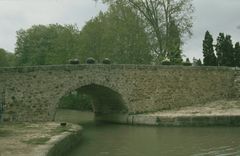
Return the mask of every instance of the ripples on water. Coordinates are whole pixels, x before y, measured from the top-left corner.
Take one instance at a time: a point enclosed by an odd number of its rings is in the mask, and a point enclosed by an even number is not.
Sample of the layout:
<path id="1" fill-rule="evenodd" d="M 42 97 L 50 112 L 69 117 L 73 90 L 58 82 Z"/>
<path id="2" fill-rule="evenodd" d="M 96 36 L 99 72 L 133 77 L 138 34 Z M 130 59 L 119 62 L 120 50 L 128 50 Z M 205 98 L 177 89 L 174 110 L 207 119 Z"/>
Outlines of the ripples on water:
<path id="1" fill-rule="evenodd" d="M 240 156 L 240 128 L 236 127 L 211 127 L 199 128 L 195 127 L 191 128 L 165 128 L 157 127 L 137 126 L 98 124 L 93 123 L 87 124 L 83 124 L 84 129 L 83 134 L 83 138 L 79 146 L 70 153 L 69 156 Z M 85 113 L 83 118 L 87 118 Z M 77 118 L 81 117 L 75 114 Z M 73 113 L 71 113 L 71 119 L 72 118 Z"/>
<path id="2" fill-rule="evenodd" d="M 206 149 L 201 150 L 198 154 L 193 154 L 193 156 L 239 156 L 240 154 L 240 146 L 221 146 L 223 147 L 219 147 Z"/>

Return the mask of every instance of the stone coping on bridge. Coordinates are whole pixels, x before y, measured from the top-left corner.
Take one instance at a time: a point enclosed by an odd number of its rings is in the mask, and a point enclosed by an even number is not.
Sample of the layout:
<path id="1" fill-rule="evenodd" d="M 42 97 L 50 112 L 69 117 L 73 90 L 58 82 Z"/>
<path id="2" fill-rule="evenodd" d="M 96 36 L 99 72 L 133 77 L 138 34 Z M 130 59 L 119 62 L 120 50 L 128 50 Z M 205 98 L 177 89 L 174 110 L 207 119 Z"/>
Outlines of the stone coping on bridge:
<path id="1" fill-rule="evenodd" d="M 38 71 L 48 71 L 55 70 L 53 71 L 60 70 L 72 71 L 76 70 L 93 69 L 99 69 L 108 70 L 115 69 L 128 70 L 134 69 L 139 70 L 146 69 L 150 70 L 169 69 L 188 69 L 207 70 L 225 70 L 240 71 L 240 69 L 239 67 L 235 67 L 215 66 L 193 66 L 173 65 L 144 65 L 124 64 L 112 64 L 108 65 L 100 64 L 82 64 L 74 65 L 67 64 L 63 65 L 52 65 L 32 66 L 28 66 L 8 67 L 1 67 L 0 69 L 0 73 L 13 72 L 24 73 Z"/>

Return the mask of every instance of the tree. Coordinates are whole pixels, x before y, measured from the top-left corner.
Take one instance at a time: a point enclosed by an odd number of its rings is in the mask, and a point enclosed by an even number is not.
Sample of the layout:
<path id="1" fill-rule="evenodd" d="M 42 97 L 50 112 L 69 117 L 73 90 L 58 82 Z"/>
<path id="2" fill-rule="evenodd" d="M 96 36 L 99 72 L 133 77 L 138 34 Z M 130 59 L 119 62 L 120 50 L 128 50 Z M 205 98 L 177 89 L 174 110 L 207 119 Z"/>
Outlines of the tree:
<path id="1" fill-rule="evenodd" d="M 10 53 L 5 50 L 1 48 L 0 49 L 0 67 L 4 67 L 13 66 L 15 65 L 15 61 L 14 54 L 12 53 Z"/>
<path id="2" fill-rule="evenodd" d="M 82 59 L 85 59 L 89 57 L 93 57 L 99 62 L 105 58 L 110 58 L 113 63 L 130 64 L 150 64 L 152 61 L 152 57 L 150 48 L 150 44 L 148 40 L 148 37 L 145 31 L 145 27 L 141 18 L 139 18 L 133 10 L 129 7 L 124 5 L 119 0 L 119 2 L 110 6 L 107 12 L 103 13 L 102 12 L 96 17 L 87 22 L 87 23 L 83 28 L 80 34 L 80 39 L 82 55 Z"/>
<path id="3" fill-rule="evenodd" d="M 35 25 L 30 28 L 26 30 L 21 29 L 17 33 L 17 39 L 15 52 L 17 60 L 18 65 L 35 65 L 56 64 L 63 64 L 67 62 L 67 60 L 73 58 L 79 52 L 79 48 L 78 39 L 79 31 L 77 27 L 73 25 L 67 25 L 63 26 L 58 24 L 51 24 L 46 26 L 44 25 Z"/>
<path id="4" fill-rule="evenodd" d="M 216 66 L 217 64 L 216 56 L 215 55 L 213 45 L 213 40 L 212 36 L 209 32 L 208 30 L 205 34 L 205 36 L 203 42 L 203 55 L 204 57 L 203 62 L 205 66 Z"/>
<path id="5" fill-rule="evenodd" d="M 202 66 L 202 62 L 201 59 L 198 59 L 196 63 L 197 66 Z"/>
<path id="6" fill-rule="evenodd" d="M 179 39 L 177 44 L 182 45 L 183 41 L 183 36 L 186 34 L 191 35 L 192 19 L 193 8 L 192 4 L 192 0 L 104 0 L 102 1 L 111 4 L 121 1 L 132 8 L 137 11 L 138 15 L 144 19 L 147 25 L 147 29 L 151 37 L 151 43 L 156 46 L 155 50 L 154 50 L 157 62 L 160 63 L 166 56 L 170 58 L 175 55 L 174 52 L 176 51 L 172 51 L 172 45 L 167 43 L 173 43 L 177 41 L 172 42 L 171 40 L 175 40 L 176 38 L 172 36 L 172 34 L 177 35 Z M 176 34 L 172 33 L 172 27 L 174 23 L 174 30 L 179 32 Z M 178 47 L 176 53 L 179 53 L 179 49 Z"/>
<path id="7" fill-rule="evenodd" d="M 173 21 L 170 22 L 169 31 L 169 35 L 168 39 L 166 43 L 166 46 L 168 53 L 167 55 L 170 60 L 171 63 L 174 64 L 181 64 L 182 62 L 182 52 L 181 48 L 182 42 L 180 36 L 181 35 L 175 22 Z"/>
<path id="8" fill-rule="evenodd" d="M 235 62 L 234 64 L 234 50 L 232 42 L 231 37 L 230 35 L 226 35 L 225 37 L 224 33 L 220 33 L 217 39 L 216 49 L 218 64 L 220 66 L 234 66 Z"/>
<path id="9" fill-rule="evenodd" d="M 235 65 L 234 58 L 234 50 L 232 42 L 231 37 L 230 35 L 226 35 L 224 44 L 223 48 L 224 47 L 223 59 L 222 62 L 224 66 L 228 66 L 233 67 Z"/>
<path id="10" fill-rule="evenodd" d="M 236 66 L 240 67 L 240 43 L 238 42 L 235 44 L 234 51 L 235 65 Z"/>
<path id="11" fill-rule="evenodd" d="M 217 59 L 218 66 L 224 65 L 223 64 L 223 59 L 224 47 L 223 49 L 224 45 L 225 37 L 224 33 L 219 33 L 219 35 L 217 39 L 216 49 Z"/>

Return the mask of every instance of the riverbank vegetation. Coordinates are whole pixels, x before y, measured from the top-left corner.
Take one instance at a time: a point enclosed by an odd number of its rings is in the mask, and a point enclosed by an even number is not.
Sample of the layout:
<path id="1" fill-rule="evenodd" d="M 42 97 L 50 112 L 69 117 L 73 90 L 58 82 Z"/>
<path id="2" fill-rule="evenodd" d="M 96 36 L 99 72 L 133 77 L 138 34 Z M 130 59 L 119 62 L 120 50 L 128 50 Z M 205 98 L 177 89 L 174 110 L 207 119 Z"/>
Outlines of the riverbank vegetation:
<path id="1" fill-rule="evenodd" d="M 59 108 L 64 109 L 68 109 L 79 110 L 92 112 L 93 110 L 93 106 L 92 108 L 93 104 L 92 105 L 93 101 L 91 97 L 85 94 L 81 94 L 77 92 L 73 92 L 69 94 L 61 98 L 61 99 L 59 103 Z"/>
<path id="2" fill-rule="evenodd" d="M 160 64 L 166 58 L 170 60 L 171 64 L 182 64 L 183 60 L 182 47 L 185 41 L 186 36 L 191 36 L 192 18 L 193 8 L 191 0 L 182 0 L 178 1 L 174 0 L 152 1 L 108 0 L 110 1 L 102 1 L 108 6 L 108 10 L 104 12 L 100 12 L 97 16 L 86 22 L 85 26 L 80 30 L 78 26 L 73 24 L 65 25 L 56 24 L 42 25 L 35 25 L 27 29 L 20 29 L 17 33 L 17 38 L 15 51 L 13 55 L 14 59 L 14 63 L 0 65 L 3 66 L 15 66 L 61 64 L 68 63 L 68 59 L 78 58 L 82 64 L 87 58 L 92 57 L 96 59 L 96 62 L 102 62 L 105 58 L 109 58 L 113 64 Z"/>
<path id="3" fill-rule="evenodd" d="M 59 24 L 39 25 L 34 25 L 27 29 L 21 29 L 17 31 L 16 47 L 14 52 L 8 52 L 4 49 L 0 49 L 0 67 L 13 66 L 51 65 L 58 64 L 65 64 L 74 58 L 78 59 L 80 63 L 85 63 L 87 58 L 91 57 L 95 59 L 97 64 L 103 62 L 105 58 L 109 58 L 113 64 L 152 64 L 175 65 L 202 65 L 202 60 L 193 58 L 192 62 L 182 54 L 182 47 L 186 42 L 188 37 L 191 37 L 192 31 L 194 6 L 192 4 L 192 0 L 153 0 L 144 1 L 128 0 L 94 0 L 100 1 L 106 4 L 109 8 L 104 12 L 99 12 L 99 14 L 91 19 L 80 29 L 77 25 L 73 24 L 63 25 Z M 202 44 L 203 48 L 203 64 L 206 66 L 240 66 L 240 42 L 232 43 L 231 35 L 226 35 L 220 32 L 215 43 L 209 31 L 207 31 Z"/>
<path id="4" fill-rule="evenodd" d="M 235 43 L 235 47 L 234 44 L 232 42 L 231 35 L 226 35 L 223 33 L 219 33 L 219 36 L 217 37 L 216 44 L 213 43 L 214 41 L 212 36 L 208 30 L 205 34 L 205 36 L 203 42 L 203 55 L 204 57 L 203 62 L 205 66 L 225 66 L 236 67 L 236 66 L 240 67 L 240 43 L 238 42 Z"/>

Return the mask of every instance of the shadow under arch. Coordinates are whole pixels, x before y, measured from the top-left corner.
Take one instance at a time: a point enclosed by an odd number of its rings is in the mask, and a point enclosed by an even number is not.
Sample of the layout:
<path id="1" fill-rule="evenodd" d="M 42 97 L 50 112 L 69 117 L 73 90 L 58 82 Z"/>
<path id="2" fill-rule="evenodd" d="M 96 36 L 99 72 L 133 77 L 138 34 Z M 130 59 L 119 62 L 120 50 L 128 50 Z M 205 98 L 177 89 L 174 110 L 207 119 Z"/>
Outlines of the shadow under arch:
<path id="1" fill-rule="evenodd" d="M 85 94 L 91 97 L 93 102 L 92 107 L 93 107 L 93 111 L 95 115 L 108 114 L 125 114 L 129 111 L 128 110 L 124 101 L 121 94 L 108 87 L 103 86 L 92 83 L 92 84 L 85 85 L 72 91 L 74 91 L 78 92 L 80 94 Z"/>

